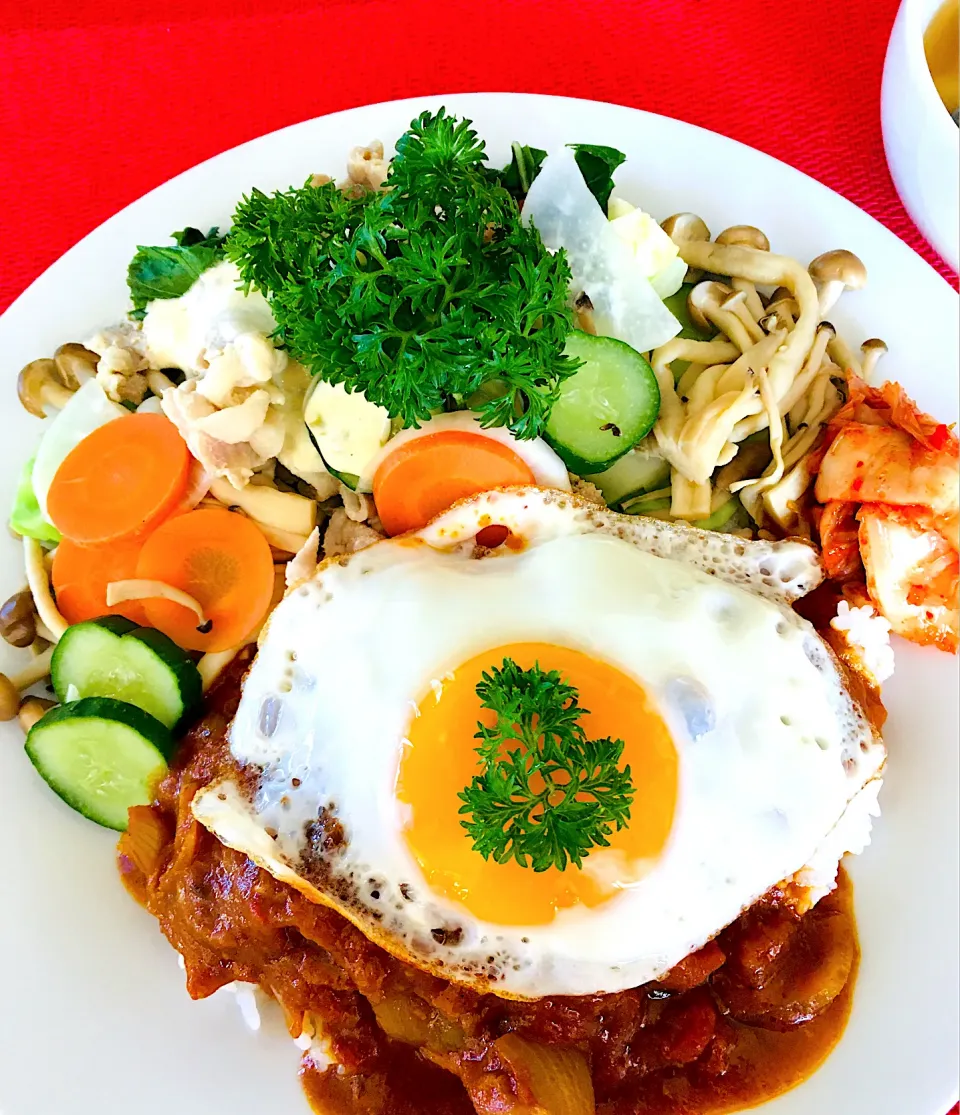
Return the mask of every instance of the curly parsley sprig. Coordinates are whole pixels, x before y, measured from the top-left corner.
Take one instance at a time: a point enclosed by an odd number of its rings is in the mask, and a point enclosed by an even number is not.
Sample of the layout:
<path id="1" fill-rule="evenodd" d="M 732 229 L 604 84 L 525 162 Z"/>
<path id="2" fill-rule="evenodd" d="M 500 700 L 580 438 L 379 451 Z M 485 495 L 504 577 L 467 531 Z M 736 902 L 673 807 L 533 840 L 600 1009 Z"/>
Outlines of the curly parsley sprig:
<path id="1" fill-rule="evenodd" d="M 622 740 L 587 738 L 579 719 L 588 712 L 579 705 L 578 690 L 563 681 L 558 671 L 542 671 L 538 664 L 525 671 L 513 659 L 505 658 L 501 666 L 483 674 L 476 690 L 483 707 L 496 713 L 493 727 L 478 723 L 480 772 L 460 794 L 462 823 L 482 857 L 503 863 L 515 858 L 520 865 L 542 872 L 552 866 L 564 871 L 569 862 L 580 868 L 583 858 L 595 847 L 609 846 L 609 833 L 627 826 L 634 794 L 630 766 L 619 767 L 624 745 Z"/>
<path id="2" fill-rule="evenodd" d="M 330 183 L 267 195 L 255 190 L 239 204 L 226 248 L 246 282 L 270 298 L 279 341 L 321 378 L 360 391 L 408 426 L 416 426 L 441 410 L 462 408 L 483 387 L 483 399 L 477 403 L 485 425 L 506 425 L 522 439 L 540 434 L 560 383 L 578 364 L 562 352 L 572 319 L 568 301 L 569 269 L 563 252 L 549 254 L 535 229 L 523 226 L 516 200 L 484 167 L 485 147 L 467 120 L 459 121 L 441 111 L 421 114 L 399 140 L 384 192 L 350 196 Z"/>

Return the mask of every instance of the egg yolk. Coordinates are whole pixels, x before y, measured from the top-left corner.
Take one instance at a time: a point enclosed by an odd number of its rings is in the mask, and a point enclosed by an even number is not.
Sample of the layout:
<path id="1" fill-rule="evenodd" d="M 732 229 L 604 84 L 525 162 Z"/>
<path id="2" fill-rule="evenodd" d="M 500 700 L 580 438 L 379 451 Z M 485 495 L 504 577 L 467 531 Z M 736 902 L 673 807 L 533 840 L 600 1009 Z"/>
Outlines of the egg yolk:
<path id="1" fill-rule="evenodd" d="M 419 703 L 410 723 L 400 758 L 397 780 L 397 798 L 406 807 L 404 837 L 433 891 L 464 905 L 476 918 L 500 924 L 532 925 L 549 923 L 559 910 L 579 905 L 595 908 L 647 874 L 666 844 L 674 817 L 678 780 L 678 755 L 667 728 L 639 683 L 608 663 L 573 649 L 541 643 L 517 643 L 484 652 L 438 680 Z M 500 865 L 474 851 L 471 838 L 462 826 L 459 794 L 480 771 L 476 736 L 478 721 L 493 727 L 496 714 L 482 707 L 475 689 L 483 673 L 499 667 L 507 656 L 526 670 L 537 664 L 544 670 L 558 670 L 564 681 L 576 688 L 584 714 L 580 720 L 589 739 L 609 737 L 625 741 L 621 764 L 629 764 L 635 791 L 628 826 L 609 835 L 610 846 L 592 848 L 579 869 L 570 863 L 563 872 L 554 867 L 539 873 L 512 860 Z"/>

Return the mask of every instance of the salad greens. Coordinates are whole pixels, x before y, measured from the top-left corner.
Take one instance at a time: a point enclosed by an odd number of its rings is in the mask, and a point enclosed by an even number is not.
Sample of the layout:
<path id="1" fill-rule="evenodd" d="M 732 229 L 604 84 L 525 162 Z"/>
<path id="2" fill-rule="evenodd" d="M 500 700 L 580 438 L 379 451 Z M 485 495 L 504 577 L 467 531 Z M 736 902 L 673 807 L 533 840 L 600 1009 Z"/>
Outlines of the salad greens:
<path id="1" fill-rule="evenodd" d="M 10 517 L 10 526 L 17 534 L 53 544 L 59 544 L 61 537 L 59 532 L 51 523 L 47 522 L 42 513 L 33 487 L 33 471 L 35 458 L 31 458 L 23 465 Z"/>
<path id="2" fill-rule="evenodd" d="M 507 426 L 519 438 L 540 436 L 562 383 L 579 365 L 563 348 L 573 320 L 569 297 L 570 273 L 564 251 L 548 252 L 535 228 L 522 224 L 519 206 L 547 155 L 543 150 L 513 143 L 511 164 L 500 171 L 485 166 L 485 147 L 467 120 L 459 121 L 442 110 L 422 114 L 399 139 L 383 193 L 344 191 L 332 183 L 305 185 L 269 195 L 255 188 L 240 201 L 228 236 L 189 227 L 173 234 L 174 245 L 139 247 L 127 270 L 134 319 L 142 319 L 149 301 L 183 295 L 202 273 L 225 257 L 236 262 L 245 285 L 266 295 L 277 323 L 274 339 L 323 380 L 362 393 L 404 426 L 417 426 L 439 412 L 477 405 L 484 426 Z M 571 144 L 587 185 L 605 209 L 613 187 L 612 174 L 626 156 L 612 147 Z"/>
<path id="3" fill-rule="evenodd" d="M 605 212 L 613 189 L 613 171 L 627 160 L 625 154 L 612 147 L 587 144 L 570 144 L 575 153 L 575 160 L 589 189 Z M 492 179 L 503 185 L 514 198 L 520 200 L 527 194 L 547 155 L 546 151 L 514 142 L 511 146 L 512 154 L 511 162 L 504 170 L 488 172 Z"/>
<path id="4" fill-rule="evenodd" d="M 164 246 L 138 246 L 137 251 L 128 267 L 127 280 L 134 308 L 130 316 L 137 320 L 142 319 L 147 305 L 151 300 L 174 298 L 183 295 L 203 272 L 223 258 L 224 238 L 219 236 L 217 228 L 212 228 L 205 236 L 199 229 L 188 227 L 172 234 L 175 244 Z"/>
<path id="5" fill-rule="evenodd" d="M 547 155 L 545 150 L 531 147 L 514 142 L 511 146 L 512 155 L 511 162 L 506 168 L 489 172 L 492 178 L 502 184 L 515 199 L 520 200 L 526 195 L 542 164 Z"/>
<path id="6" fill-rule="evenodd" d="M 477 735 L 481 772 L 460 795 L 462 826 L 472 838 L 475 851 L 501 864 L 515 858 L 521 866 L 543 871 L 553 866 L 563 871 L 570 862 L 578 867 L 593 847 L 609 845 L 608 835 L 628 824 L 634 792 L 630 767 L 619 768 L 624 746 L 623 740 L 588 739 L 579 719 L 588 712 L 580 706 L 576 688 L 564 682 L 558 670 L 544 671 L 537 664 L 525 671 L 513 660 L 505 657 L 501 667 L 485 673 L 476 688 L 482 708 L 495 712 L 496 722 L 491 728 L 479 722 Z"/>
<path id="7" fill-rule="evenodd" d="M 407 426 L 416 426 L 441 410 L 458 408 L 484 385 L 496 380 L 504 388 L 479 408 L 485 426 L 508 426 L 520 439 L 540 435 L 561 381 L 577 367 L 562 350 L 573 319 L 568 303 L 569 269 L 563 252 L 548 253 L 535 229 L 523 226 L 515 199 L 486 170 L 484 145 L 467 121 L 458 121 L 441 111 L 420 115 L 398 142 L 384 193 L 350 197 L 331 183 L 267 195 L 254 189 L 238 206 L 226 248 L 247 283 L 270 297 L 280 342 L 322 379 L 361 392 Z"/>

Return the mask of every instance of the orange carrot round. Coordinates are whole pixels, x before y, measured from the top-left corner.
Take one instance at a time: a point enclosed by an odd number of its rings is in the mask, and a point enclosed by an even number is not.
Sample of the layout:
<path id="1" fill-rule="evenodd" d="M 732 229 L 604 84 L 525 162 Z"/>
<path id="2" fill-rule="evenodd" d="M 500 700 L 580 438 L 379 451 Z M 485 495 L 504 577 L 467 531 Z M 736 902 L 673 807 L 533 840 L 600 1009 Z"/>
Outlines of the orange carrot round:
<path id="1" fill-rule="evenodd" d="M 136 578 L 163 582 L 194 597 L 203 608 L 207 623 L 199 625 L 196 613 L 181 604 L 158 598 L 147 598 L 142 602 L 149 622 L 184 648 L 208 652 L 225 650 L 243 643 L 260 625 L 270 604 L 274 585 L 273 560 L 268 542 L 253 522 L 237 512 L 214 508 L 195 510 L 166 520 L 148 537 L 141 550 L 136 570 Z"/>
<path id="2" fill-rule="evenodd" d="M 92 545 L 113 542 L 147 532 L 180 504 L 187 484 L 191 459 L 187 446 L 173 424 L 161 414 L 132 414 L 100 426 L 80 442 L 63 461 L 53 479 L 47 498 L 49 516 L 64 537 L 81 544 Z"/>
<path id="3" fill-rule="evenodd" d="M 450 430 L 426 435 L 405 442 L 384 458 L 373 477 L 373 493 L 378 513 L 385 530 L 392 535 L 419 528 L 460 499 L 500 487 L 535 484 L 534 475 L 527 463 L 507 445 L 478 433 Z"/>
<path id="4" fill-rule="evenodd" d="M 58 608 L 68 623 L 73 624 L 111 614 L 121 615 L 141 625 L 147 624 L 146 613 L 141 602 L 133 601 L 108 606 L 106 602 L 106 588 L 109 583 L 134 578 L 142 543 L 141 539 L 117 542 L 102 546 L 82 546 L 65 538 L 60 543 L 53 558 L 52 580 Z"/>

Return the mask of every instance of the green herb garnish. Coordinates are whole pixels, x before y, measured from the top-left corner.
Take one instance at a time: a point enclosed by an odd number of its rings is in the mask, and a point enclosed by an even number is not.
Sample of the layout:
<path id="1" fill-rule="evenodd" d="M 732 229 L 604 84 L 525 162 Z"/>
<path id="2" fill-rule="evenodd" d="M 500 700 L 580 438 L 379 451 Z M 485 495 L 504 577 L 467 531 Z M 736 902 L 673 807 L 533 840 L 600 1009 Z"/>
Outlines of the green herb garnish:
<path id="1" fill-rule="evenodd" d="M 540 434 L 561 381 L 578 366 L 562 352 L 572 322 L 567 293 L 571 275 L 563 252 L 549 254 L 535 229 L 523 226 L 516 201 L 484 166 L 485 148 L 468 121 L 459 121 L 443 112 L 421 114 L 399 140 L 384 192 L 349 197 L 329 183 L 268 195 L 255 190 L 238 205 L 227 248 L 247 284 L 268 295 L 278 326 L 275 338 L 322 379 L 362 392 L 407 426 L 415 426 L 442 410 L 460 408 L 480 387 L 495 381 L 499 388 L 479 408 L 485 426 L 507 425 L 520 438 Z"/>
<path id="2" fill-rule="evenodd" d="M 622 829 L 629 820 L 634 790 L 629 766 L 618 768 L 624 746 L 623 740 L 587 738 L 579 719 L 588 711 L 580 707 L 577 689 L 563 682 L 558 671 L 542 671 L 538 665 L 524 671 L 511 659 L 505 658 L 500 668 L 484 674 L 476 689 L 483 708 L 493 711 L 497 718 L 492 728 L 478 722 L 480 772 L 459 796 L 464 803 L 458 812 L 470 818 L 461 822 L 481 855 L 502 864 L 513 858 L 539 872 L 554 866 L 563 871 L 569 862 L 579 867 L 593 847 L 608 846 L 610 831 Z"/>
<path id="3" fill-rule="evenodd" d="M 134 308 L 130 316 L 138 321 L 144 317 L 147 304 L 152 300 L 175 298 L 183 295 L 203 272 L 221 260 L 224 254 L 224 239 L 218 236 L 218 228 L 213 228 L 205 236 L 199 229 L 188 227 L 172 234 L 175 244 L 166 246 L 139 246 L 128 267 L 127 280 Z"/>

